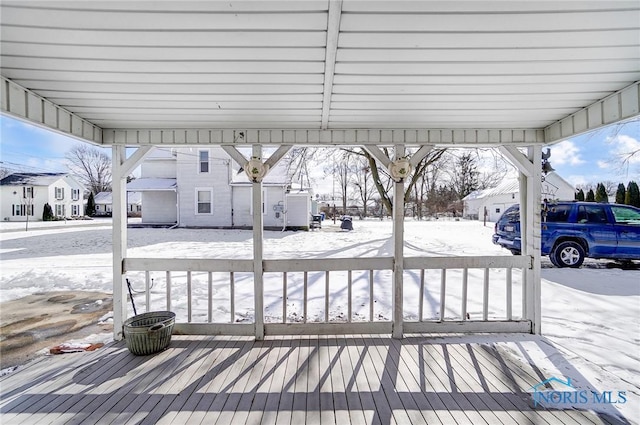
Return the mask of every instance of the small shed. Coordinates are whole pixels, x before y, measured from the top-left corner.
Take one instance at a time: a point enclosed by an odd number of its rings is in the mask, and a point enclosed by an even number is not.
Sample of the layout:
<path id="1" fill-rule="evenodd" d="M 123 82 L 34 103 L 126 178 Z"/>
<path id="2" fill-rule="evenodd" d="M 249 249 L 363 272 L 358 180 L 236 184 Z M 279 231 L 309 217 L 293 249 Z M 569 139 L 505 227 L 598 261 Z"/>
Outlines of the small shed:
<path id="1" fill-rule="evenodd" d="M 301 190 L 290 191 L 290 192 L 286 194 L 286 222 L 287 228 L 296 229 L 298 228 L 303 229 L 308 229 L 312 214 L 311 205 L 311 193 L 307 190 Z"/>

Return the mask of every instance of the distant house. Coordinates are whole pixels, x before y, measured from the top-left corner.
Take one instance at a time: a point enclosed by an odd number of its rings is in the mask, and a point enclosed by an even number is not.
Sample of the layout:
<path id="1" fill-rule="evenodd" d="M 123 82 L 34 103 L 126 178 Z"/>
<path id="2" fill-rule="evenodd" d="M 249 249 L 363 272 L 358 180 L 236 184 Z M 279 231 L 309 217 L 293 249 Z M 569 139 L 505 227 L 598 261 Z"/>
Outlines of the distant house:
<path id="1" fill-rule="evenodd" d="M 520 202 L 519 197 L 519 183 L 516 177 L 509 177 L 504 180 L 496 187 L 483 190 L 474 191 L 463 199 L 463 217 L 470 219 L 484 220 L 485 209 L 487 214 L 486 220 L 496 222 L 507 207 Z M 575 188 L 556 173 L 553 172 L 546 175 L 545 179 L 541 182 L 542 190 L 541 203 L 543 199 L 553 200 L 570 200 L 574 199 Z"/>
<path id="2" fill-rule="evenodd" d="M 142 223 L 151 225 L 162 224 L 175 224 L 184 227 L 247 228 L 252 226 L 252 207 L 251 196 L 252 186 L 246 175 L 221 148 L 217 147 L 191 148 L 155 149 L 141 165 L 141 177 L 127 184 L 127 191 L 137 191 L 142 193 Z M 291 191 L 291 182 L 282 166 L 275 166 L 262 182 L 263 198 L 262 210 L 264 227 L 268 229 L 295 228 L 308 228 L 311 215 L 311 194 L 308 188 Z"/>
<path id="3" fill-rule="evenodd" d="M 84 216 L 83 197 L 86 188 L 72 175 L 65 173 L 15 173 L 0 179 L 0 217 L 5 221 L 24 221 L 28 220 L 41 221 L 43 216 L 44 206 L 47 202 L 51 206 L 54 216 L 62 218 L 70 218 Z"/>
<path id="4" fill-rule="evenodd" d="M 101 192 L 94 196 L 95 208 L 95 216 L 112 216 L 112 192 Z M 127 213 L 128 217 L 140 217 L 142 209 L 142 200 L 141 193 L 137 192 L 127 192 Z"/>

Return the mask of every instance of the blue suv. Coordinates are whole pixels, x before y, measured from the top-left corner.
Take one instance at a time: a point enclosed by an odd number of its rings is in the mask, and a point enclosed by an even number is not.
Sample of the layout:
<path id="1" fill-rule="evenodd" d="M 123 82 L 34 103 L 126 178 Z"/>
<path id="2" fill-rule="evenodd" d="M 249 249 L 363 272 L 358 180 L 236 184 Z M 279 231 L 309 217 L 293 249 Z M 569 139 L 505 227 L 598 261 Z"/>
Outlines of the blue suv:
<path id="1" fill-rule="evenodd" d="M 541 255 L 548 255 L 552 263 L 558 267 L 581 267 L 585 257 L 597 259 L 611 259 L 622 262 L 629 262 L 633 260 L 640 260 L 640 209 L 626 205 L 586 202 L 556 201 L 542 204 Z M 520 222 L 519 205 L 513 205 L 505 211 L 495 225 L 495 232 L 492 242 L 508 249 L 518 256 L 521 251 Z"/>

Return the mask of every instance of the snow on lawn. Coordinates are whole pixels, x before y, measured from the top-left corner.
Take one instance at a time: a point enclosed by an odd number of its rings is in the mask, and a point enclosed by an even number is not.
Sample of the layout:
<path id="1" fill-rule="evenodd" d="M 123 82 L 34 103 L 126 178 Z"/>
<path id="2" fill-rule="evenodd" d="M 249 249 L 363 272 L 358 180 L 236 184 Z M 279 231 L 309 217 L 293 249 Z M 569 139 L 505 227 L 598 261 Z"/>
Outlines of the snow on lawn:
<path id="1" fill-rule="evenodd" d="M 601 390 L 626 390 L 630 400 L 620 408 L 629 417 L 636 417 L 640 400 L 640 271 L 607 268 L 605 262 L 587 260 L 581 269 L 555 269 L 545 257 L 542 272 L 542 293 L 543 335 L 578 372 Z M 0 223 L 2 267 L 0 301 L 6 301 L 42 291 L 75 290 L 112 291 L 111 225 L 103 220 L 84 225 L 55 223 L 54 229 L 38 222 L 26 233 L 13 223 Z M 339 231 L 339 225 L 325 220 L 322 230 L 310 232 L 281 232 L 265 231 L 264 254 L 266 259 L 390 257 L 392 250 L 392 222 L 378 220 L 355 221 L 353 232 Z M 252 255 L 252 231 L 238 230 L 188 229 L 136 229 L 128 229 L 128 257 L 251 259 Z M 431 256 L 512 255 L 491 243 L 492 225 L 483 226 L 481 222 L 439 220 L 421 222 L 408 220 L 405 225 L 405 256 Z M 235 322 L 253 321 L 253 282 L 250 274 L 235 273 Z M 374 320 L 389 320 L 391 316 L 391 271 L 382 270 L 374 272 Z M 265 273 L 265 321 L 282 322 L 282 273 Z M 369 320 L 369 271 L 353 271 L 353 321 Z M 346 273 L 331 272 L 329 320 L 345 320 L 347 302 Z M 229 274 L 214 273 L 213 291 L 214 321 L 231 322 L 229 299 Z M 309 272 L 309 321 L 324 320 L 325 272 Z M 491 270 L 489 318 L 505 319 L 505 270 Z M 301 273 L 289 273 L 287 283 L 287 322 L 299 321 L 302 316 L 303 277 Z M 207 321 L 208 274 L 193 272 L 193 321 Z M 425 271 L 426 285 L 423 318 L 439 318 L 440 271 Z M 461 270 L 449 270 L 447 274 L 446 318 L 460 319 L 461 289 Z M 408 270 L 405 274 L 404 298 L 406 320 L 417 320 L 420 271 Z M 469 273 L 469 314 L 471 319 L 481 319 L 483 270 L 471 269 Z M 187 302 L 185 273 L 175 272 L 172 276 L 172 308 L 181 320 L 186 320 Z M 166 281 L 163 273 L 152 273 L 151 310 L 166 309 Z M 521 282 L 519 273 L 513 273 L 514 318 L 521 315 Z M 144 272 L 127 274 L 136 292 L 144 289 Z M 138 294 L 133 297 L 139 311 L 145 311 L 145 295 Z"/>

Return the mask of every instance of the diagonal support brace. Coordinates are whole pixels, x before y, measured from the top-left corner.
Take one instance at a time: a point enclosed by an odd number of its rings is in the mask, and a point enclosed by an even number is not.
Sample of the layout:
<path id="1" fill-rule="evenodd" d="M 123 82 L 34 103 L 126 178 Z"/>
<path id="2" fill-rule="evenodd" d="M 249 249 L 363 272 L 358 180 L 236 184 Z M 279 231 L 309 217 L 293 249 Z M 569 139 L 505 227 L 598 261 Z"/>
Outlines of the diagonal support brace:
<path id="1" fill-rule="evenodd" d="M 518 168 L 518 170 L 528 177 L 532 177 L 534 174 L 534 164 L 527 156 L 520 152 L 517 148 L 510 146 L 500 146 L 499 149 L 502 154 L 507 157 L 512 164 Z"/>

